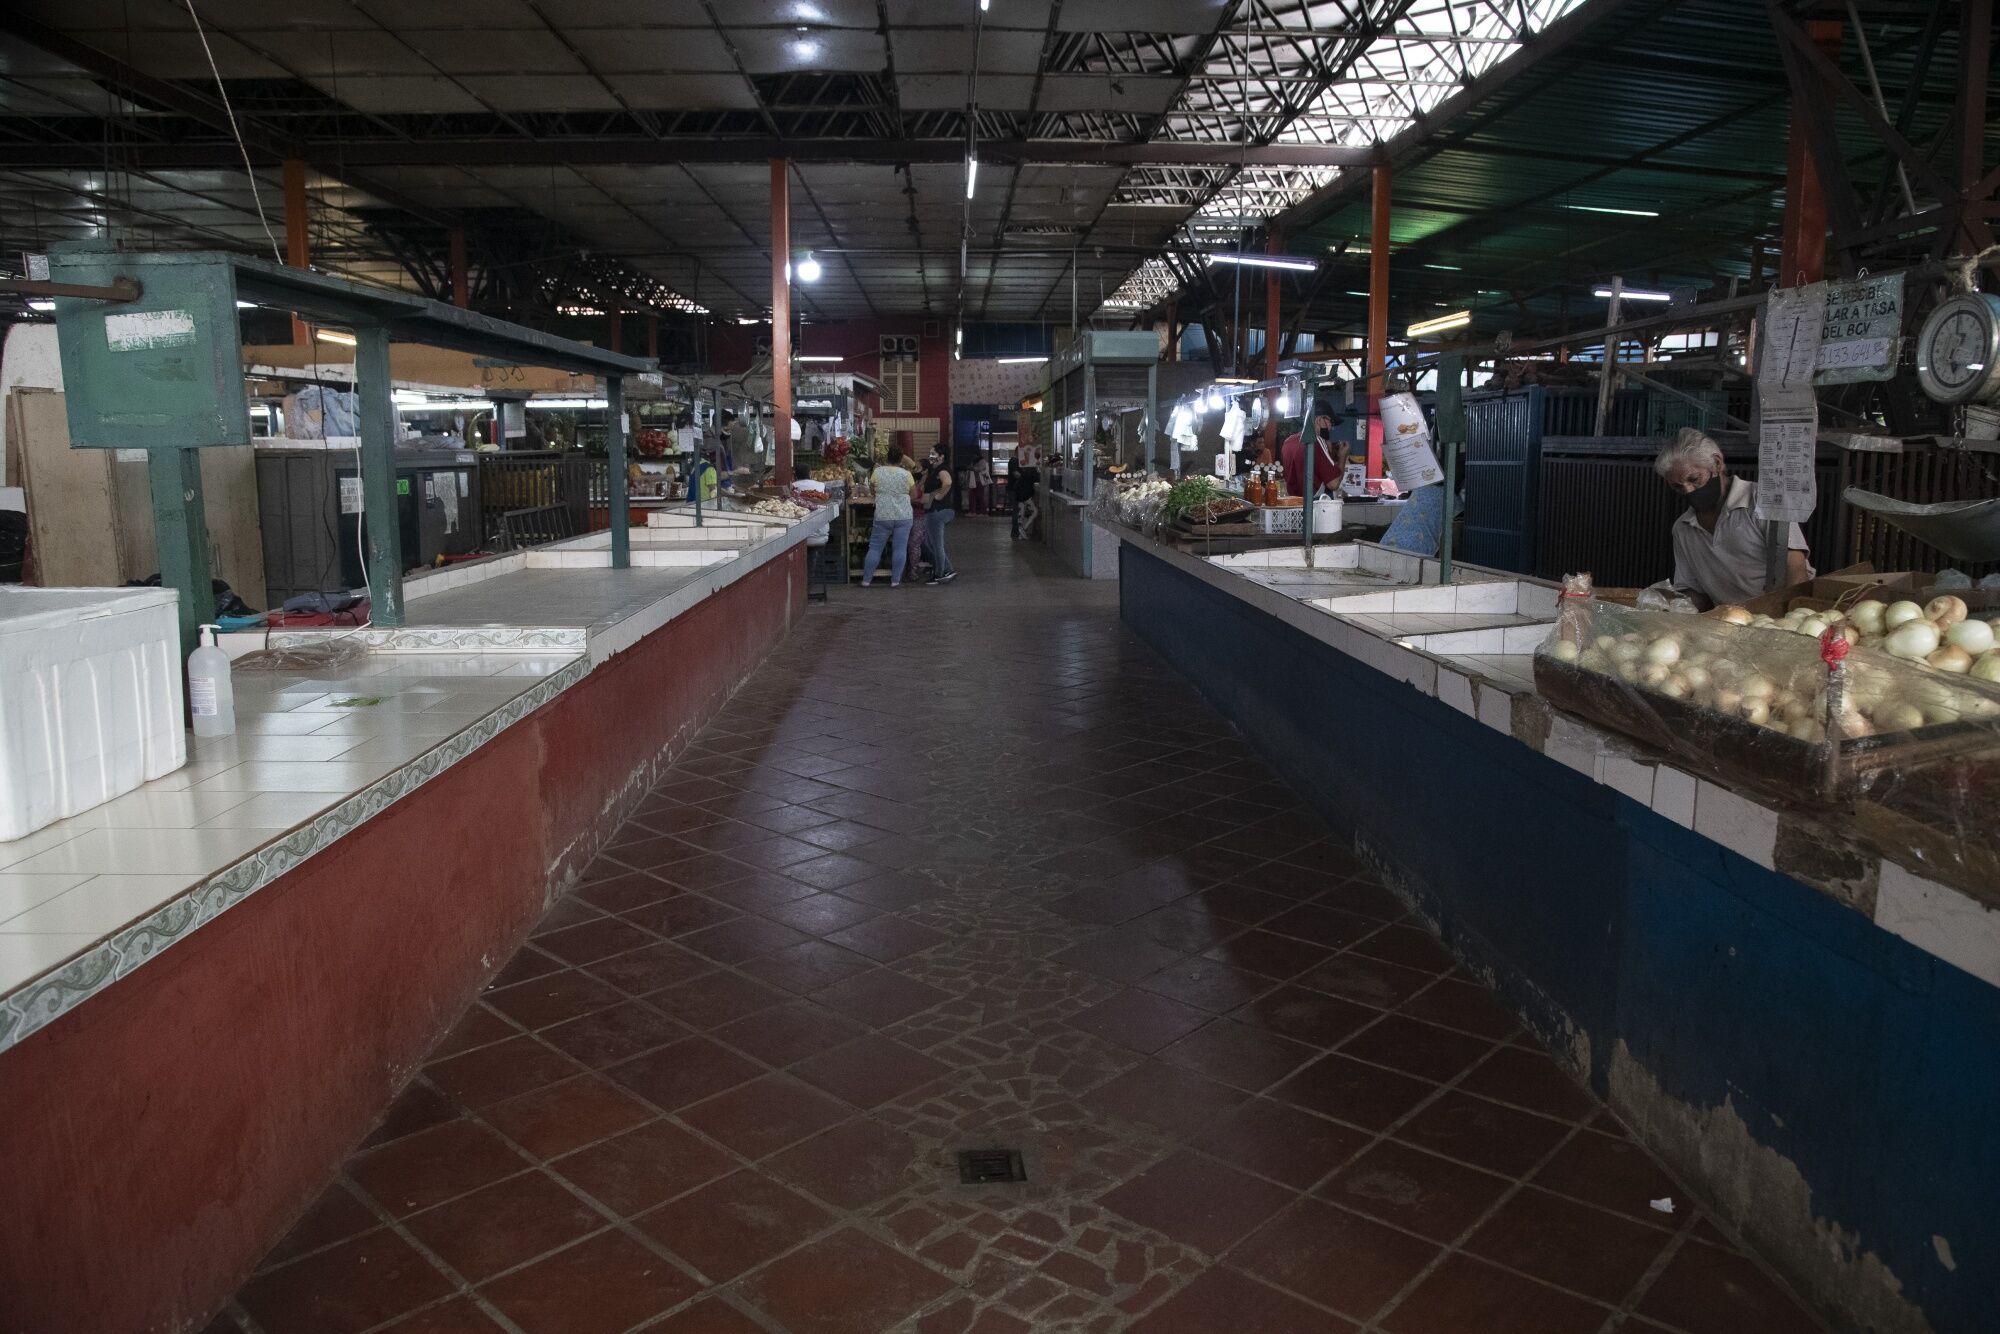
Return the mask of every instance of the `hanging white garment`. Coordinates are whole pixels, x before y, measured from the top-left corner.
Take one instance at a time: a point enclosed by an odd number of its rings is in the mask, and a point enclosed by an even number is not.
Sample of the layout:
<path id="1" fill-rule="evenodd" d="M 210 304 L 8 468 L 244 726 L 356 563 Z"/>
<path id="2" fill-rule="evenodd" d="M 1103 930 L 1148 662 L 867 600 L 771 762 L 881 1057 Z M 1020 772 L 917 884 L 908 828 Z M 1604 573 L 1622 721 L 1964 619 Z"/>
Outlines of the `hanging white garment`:
<path id="1" fill-rule="evenodd" d="M 1225 450 L 1232 453 L 1240 451 L 1246 428 L 1246 418 L 1242 409 L 1232 400 L 1225 414 L 1220 430 L 1225 446 Z"/>

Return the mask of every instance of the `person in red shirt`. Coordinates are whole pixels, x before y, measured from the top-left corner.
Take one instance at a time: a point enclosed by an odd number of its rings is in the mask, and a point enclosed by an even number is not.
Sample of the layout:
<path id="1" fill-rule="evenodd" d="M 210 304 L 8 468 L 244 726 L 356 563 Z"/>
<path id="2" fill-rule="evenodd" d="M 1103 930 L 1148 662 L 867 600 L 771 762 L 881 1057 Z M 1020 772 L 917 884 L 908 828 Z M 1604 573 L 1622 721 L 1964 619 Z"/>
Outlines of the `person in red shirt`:
<path id="1" fill-rule="evenodd" d="M 1318 452 L 1314 464 L 1314 490 L 1331 490 L 1338 493 L 1348 459 L 1347 442 L 1332 443 L 1332 416 L 1321 404 L 1313 420 Z M 1305 486 L 1305 447 L 1301 433 L 1295 433 L 1283 442 L 1280 457 L 1287 491 L 1290 495 L 1303 497 Z"/>

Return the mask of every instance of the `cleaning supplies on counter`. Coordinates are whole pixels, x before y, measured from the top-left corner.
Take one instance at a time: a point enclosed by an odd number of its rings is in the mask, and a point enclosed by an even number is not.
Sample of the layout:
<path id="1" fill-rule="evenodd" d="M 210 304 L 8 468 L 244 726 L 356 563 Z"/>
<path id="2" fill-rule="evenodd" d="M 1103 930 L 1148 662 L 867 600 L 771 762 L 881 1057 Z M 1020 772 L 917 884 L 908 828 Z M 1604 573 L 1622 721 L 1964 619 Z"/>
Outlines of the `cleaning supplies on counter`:
<path id="1" fill-rule="evenodd" d="M 198 647 L 189 655 L 187 670 L 193 729 L 197 737 L 219 737 L 232 735 L 235 729 L 235 719 L 230 659 L 217 643 L 217 625 L 200 626 Z"/>

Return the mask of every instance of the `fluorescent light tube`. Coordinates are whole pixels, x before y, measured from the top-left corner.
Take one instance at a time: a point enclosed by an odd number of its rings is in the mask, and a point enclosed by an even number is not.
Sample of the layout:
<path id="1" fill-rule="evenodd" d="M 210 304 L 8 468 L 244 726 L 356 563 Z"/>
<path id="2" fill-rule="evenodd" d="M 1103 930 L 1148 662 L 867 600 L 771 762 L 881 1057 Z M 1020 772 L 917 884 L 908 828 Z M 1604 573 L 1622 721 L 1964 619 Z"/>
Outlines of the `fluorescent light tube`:
<path id="1" fill-rule="evenodd" d="M 1307 272 L 1316 271 L 1319 261 L 1300 257 L 1209 252 L 1206 256 L 1211 263 L 1233 264 L 1248 267 L 1262 267 Z"/>
<path id="2" fill-rule="evenodd" d="M 1406 337 L 1415 338 L 1469 325 L 1471 318 L 1471 310 L 1462 310 L 1412 324 L 1406 330 Z"/>
<path id="3" fill-rule="evenodd" d="M 315 330 L 315 336 L 318 340 L 347 346 L 358 346 L 358 340 L 353 334 L 329 330 Z"/>
<path id="4" fill-rule="evenodd" d="M 1668 302 L 1672 300 L 1672 293 L 1639 289 L 1625 288 L 1618 293 L 1621 300 L 1643 302 Z M 1606 287 L 1595 289 L 1594 294 L 1598 299 L 1609 299 L 1613 294 L 1612 289 Z"/>

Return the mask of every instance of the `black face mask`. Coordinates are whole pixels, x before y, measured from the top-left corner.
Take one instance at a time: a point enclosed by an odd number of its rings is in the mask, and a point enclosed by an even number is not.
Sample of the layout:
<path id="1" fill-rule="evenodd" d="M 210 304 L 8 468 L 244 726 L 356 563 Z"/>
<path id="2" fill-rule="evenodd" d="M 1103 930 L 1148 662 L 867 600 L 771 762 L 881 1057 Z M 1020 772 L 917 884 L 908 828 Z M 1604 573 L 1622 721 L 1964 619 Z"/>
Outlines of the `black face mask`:
<path id="1" fill-rule="evenodd" d="M 1721 505 L 1723 493 L 1723 480 L 1720 474 L 1711 476 L 1706 483 L 1690 492 L 1684 493 L 1684 499 L 1687 506 L 1695 511 L 1703 513 L 1713 512 Z"/>
<path id="2" fill-rule="evenodd" d="M 1332 433 L 1330 427 L 1322 427 L 1317 429 L 1317 438 L 1320 443 L 1330 442 Z"/>

